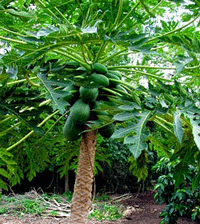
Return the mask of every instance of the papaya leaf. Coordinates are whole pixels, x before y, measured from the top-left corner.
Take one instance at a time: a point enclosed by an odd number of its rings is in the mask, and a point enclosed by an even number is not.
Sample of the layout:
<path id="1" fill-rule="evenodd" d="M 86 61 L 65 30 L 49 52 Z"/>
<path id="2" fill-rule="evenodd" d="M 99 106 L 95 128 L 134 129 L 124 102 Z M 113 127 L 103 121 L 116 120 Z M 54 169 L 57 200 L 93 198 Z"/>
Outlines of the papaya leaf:
<path id="1" fill-rule="evenodd" d="M 124 112 L 117 114 L 113 117 L 114 120 L 119 121 L 125 121 L 131 119 L 133 119 L 138 113 L 139 112 L 135 111 L 131 113 L 127 112 Z"/>
<path id="2" fill-rule="evenodd" d="M 147 165 L 149 161 L 148 160 L 148 156 L 146 152 L 144 150 L 139 157 L 140 158 L 136 159 L 135 158 L 133 155 L 129 157 L 128 162 L 129 160 L 130 164 L 129 168 L 133 175 L 137 177 L 138 178 L 138 182 L 142 180 L 145 180 L 147 178 L 148 174 L 148 169 Z"/>
<path id="3" fill-rule="evenodd" d="M 146 128 L 146 124 L 150 116 L 151 112 L 149 111 L 144 111 L 140 116 L 136 116 L 140 118 L 136 121 L 138 121 L 134 126 L 134 131 L 135 135 L 133 136 L 129 136 L 125 137 L 124 142 L 124 144 L 128 144 L 129 145 L 129 149 L 134 156 L 136 160 L 140 155 L 142 151 L 142 150 L 147 149 L 147 144 L 145 141 L 145 140 L 149 133 L 145 130 Z"/>
<path id="4" fill-rule="evenodd" d="M 174 114 L 174 120 L 173 124 L 174 132 L 176 136 L 177 137 L 180 144 L 182 143 L 183 135 L 182 123 L 180 117 L 180 113 L 176 112 Z"/>
<path id="5" fill-rule="evenodd" d="M 1 168 L 0 169 L 0 175 L 4 177 L 9 178 L 9 174 L 8 173 L 5 169 Z"/>
<path id="6" fill-rule="evenodd" d="M 190 121 L 192 125 L 192 129 L 193 133 L 192 131 L 194 138 L 194 140 L 199 150 L 200 150 L 200 119 L 196 120 L 194 119 L 190 119 Z"/>
<path id="7" fill-rule="evenodd" d="M 0 178 L 0 188 L 5 189 L 3 190 L 8 190 L 6 183 L 2 180 Z"/>
<path id="8" fill-rule="evenodd" d="M 113 138 L 122 138 L 131 133 L 132 132 L 134 132 L 135 128 L 135 123 L 134 125 L 130 125 L 126 127 L 121 127 L 117 129 L 111 137 L 111 138 L 115 139 Z"/>
<path id="9" fill-rule="evenodd" d="M 147 149 L 147 144 L 145 141 L 145 140 L 149 133 L 147 132 L 146 127 L 146 123 L 148 120 L 150 116 L 151 112 L 150 111 L 146 111 L 141 114 L 137 114 L 136 116 L 135 112 L 133 117 L 135 117 L 137 123 L 132 124 L 132 122 L 131 122 L 125 127 L 121 127 L 117 129 L 111 137 L 112 138 L 124 138 L 124 144 L 127 144 L 132 154 L 134 155 L 135 159 L 137 159 L 140 155 L 142 151 L 142 150 Z M 127 116 L 130 117 L 130 116 L 131 115 Z"/>
<path id="10" fill-rule="evenodd" d="M 174 170 L 174 173 L 175 187 L 177 187 L 182 183 L 184 182 L 185 178 L 185 176 L 188 172 L 188 165 L 182 162 L 181 162 L 177 165 L 176 166 Z"/>
<path id="11" fill-rule="evenodd" d="M 37 133 L 41 135 L 43 135 L 43 132 L 41 128 L 36 127 L 36 126 L 33 122 L 29 121 L 27 121 L 27 120 L 23 115 L 23 113 L 21 113 L 17 110 L 16 109 L 14 106 L 14 103 L 13 105 L 11 104 L 6 104 L 3 102 L 1 103 L 0 104 L 0 113 L 4 113 L 6 114 L 10 113 L 13 114 L 21 120 L 29 127 L 35 131 Z M 30 116 L 33 115 L 31 112 L 29 114 Z M 2 111 L 1 109 L 2 107 Z"/>
<path id="12" fill-rule="evenodd" d="M 24 11 L 19 12 L 13 9 L 8 9 L 6 12 L 14 16 L 24 17 L 26 18 L 30 18 L 33 16 L 29 13 Z"/>
<path id="13" fill-rule="evenodd" d="M 57 91 L 52 88 L 57 86 L 59 87 L 63 87 L 63 88 L 67 86 L 67 85 L 71 85 L 71 82 L 67 81 L 59 81 L 52 79 L 48 79 L 46 74 L 39 73 L 38 76 L 44 85 L 48 92 L 49 93 L 47 97 L 52 100 L 53 104 L 53 108 L 56 110 L 57 108 L 62 114 L 64 113 L 66 109 L 65 108 L 70 104 L 64 99 L 69 93 L 69 91 Z"/>
<path id="14" fill-rule="evenodd" d="M 127 105 L 122 105 L 117 108 L 127 111 L 132 111 L 136 109 L 140 109 L 141 107 L 136 104 L 137 103 L 131 102 L 131 104 Z"/>
<path id="15" fill-rule="evenodd" d="M 192 181 L 192 188 L 193 190 L 198 187 L 199 187 L 200 181 L 200 171 L 198 171 L 198 172 L 195 176 Z"/>

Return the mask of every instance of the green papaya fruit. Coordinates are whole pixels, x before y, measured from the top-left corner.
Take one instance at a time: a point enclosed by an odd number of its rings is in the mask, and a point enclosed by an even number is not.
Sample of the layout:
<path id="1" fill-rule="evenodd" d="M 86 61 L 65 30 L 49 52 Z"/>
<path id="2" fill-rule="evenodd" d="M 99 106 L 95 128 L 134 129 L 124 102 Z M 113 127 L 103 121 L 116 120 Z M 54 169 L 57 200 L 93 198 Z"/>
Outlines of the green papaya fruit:
<path id="1" fill-rule="evenodd" d="M 81 99 L 78 99 L 71 108 L 70 113 L 70 115 L 72 119 L 75 124 L 76 125 L 80 125 L 85 124 L 88 119 L 89 119 L 90 115 L 90 106 Z"/>
<path id="2" fill-rule="evenodd" d="M 106 138 L 110 138 L 114 132 L 115 130 L 115 125 L 116 124 L 112 123 L 108 125 L 106 125 L 106 126 L 101 128 L 98 130 L 102 137 Z"/>
<path id="3" fill-rule="evenodd" d="M 98 89 L 99 88 L 90 88 L 81 86 L 79 90 L 80 94 L 80 96 L 84 102 L 90 103 L 88 102 L 93 102 L 95 101 L 97 97 L 99 92 Z"/>
<path id="4" fill-rule="evenodd" d="M 90 81 L 96 83 L 94 84 L 98 84 L 98 85 L 106 87 L 109 86 L 109 82 L 110 83 L 108 78 L 104 75 L 99 74 L 95 73 L 93 73 L 90 77 Z"/>
<path id="5" fill-rule="evenodd" d="M 71 102 L 73 98 L 75 93 L 79 91 L 77 89 L 73 84 L 69 84 L 62 90 L 65 91 L 66 91 L 66 96 L 64 98 L 65 101 L 69 103 L 71 103 Z"/>
<path id="6" fill-rule="evenodd" d="M 122 77 L 122 76 L 120 72 L 112 70 L 109 70 L 108 73 L 110 73 L 116 76 L 118 76 L 121 81 Z"/>
<path id="7" fill-rule="evenodd" d="M 94 70 L 98 73 L 105 74 L 109 71 L 107 69 L 103 64 L 99 63 L 95 63 L 94 66 Z"/>
<path id="8" fill-rule="evenodd" d="M 110 72 L 109 72 L 105 74 L 106 77 L 110 79 L 110 78 L 113 79 L 120 80 L 120 78 L 116 75 Z"/>
<path id="9" fill-rule="evenodd" d="M 104 75 L 109 79 L 110 85 L 110 87 L 116 87 L 118 84 L 117 80 L 120 80 L 120 78 L 114 74 L 109 72 Z M 116 80 L 116 82 L 114 81 L 112 80 Z"/>
<path id="10" fill-rule="evenodd" d="M 63 133 L 65 137 L 68 141 L 73 141 L 77 140 L 81 137 L 80 133 L 84 130 L 84 128 L 80 126 L 79 127 L 75 125 L 72 118 L 71 117 L 70 115 L 67 119 L 65 124 L 63 128 Z"/>

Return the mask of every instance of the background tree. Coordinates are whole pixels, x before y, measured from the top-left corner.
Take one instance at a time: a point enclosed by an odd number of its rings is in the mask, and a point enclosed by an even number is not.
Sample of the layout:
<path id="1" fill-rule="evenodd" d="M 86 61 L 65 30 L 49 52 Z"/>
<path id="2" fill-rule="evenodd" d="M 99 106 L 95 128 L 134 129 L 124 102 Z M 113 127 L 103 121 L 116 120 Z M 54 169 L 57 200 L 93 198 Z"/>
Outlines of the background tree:
<path id="1" fill-rule="evenodd" d="M 200 149 L 199 110 L 198 97 L 199 77 L 199 51 L 200 47 L 199 34 L 194 23 L 199 24 L 199 3 L 194 0 L 187 4 L 183 1 L 152 1 L 148 4 L 143 1 L 106 1 L 102 2 L 92 1 L 76 1 L 66 2 L 61 0 L 57 1 L 25 1 L 3 1 L 1 5 L 1 16 L 0 20 L 1 28 L 0 35 L 5 51 L 1 58 L 1 113 L 9 120 L 11 113 L 33 130 L 13 145 L 2 147 L 2 151 L 7 152 L 18 145 L 35 132 L 41 133 L 40 127 L 49 119 L 59 113 L 65 116 L 66 110 L 71 109 L 64 128 L 64 134 L 68 140 L 76 140 L 82 135 L 79 164 L 72 203 L 72 210 L 70 223 L 86 223 L 91 197 L 96 137 L 97 129 L 105 137 L 110 137 L 117 122 L 122 124 L 114 133 L 111 138 L 123 139 L 133 155 L 135 160 L 142 157 L 141 161 L 146 161 L 146 153 L 148 146 L 145 141 L 149 134 L 147 121 L 155 122 L 165 129 L 174 133 L 177 138 L 177 152 L 181 151 L 182 140 L 187 128 L 183 126 L 181 121 L 182 117 L 186 120 L 186 124 L 190 129 L 196 145 Z M 180 20 L 185 23 L 174 22 L 173 18 L 169 21 L 158 20 L 167 12 L 178 10 L 180 6 L 188 9 Z M 163 113 L 173 118 L 173 129 L 168 129 L 169 122 L 163 118 Z M 37 118 L 46 109 L 48 116 L 38 124 Z M 26 88 L 19 89 L 24 78 L 27 82 Z M 140 84 L 142 79 L 148 81 L 148 85 L 144 86 Z M 42 96 L 47 96 L 47 101 L 43 101 Z M 17 79 L 11 83 L 9 79 Z M 17 98 L 11 98 L 18 93 Z M 3 176 L 8 175 L 2 171 Z M 140 54 L 139 60 L 135 59 Z M 52 108 L 48 105 L 51 101 Z M 159 25 L 153 25 L 158 21 Z"/>

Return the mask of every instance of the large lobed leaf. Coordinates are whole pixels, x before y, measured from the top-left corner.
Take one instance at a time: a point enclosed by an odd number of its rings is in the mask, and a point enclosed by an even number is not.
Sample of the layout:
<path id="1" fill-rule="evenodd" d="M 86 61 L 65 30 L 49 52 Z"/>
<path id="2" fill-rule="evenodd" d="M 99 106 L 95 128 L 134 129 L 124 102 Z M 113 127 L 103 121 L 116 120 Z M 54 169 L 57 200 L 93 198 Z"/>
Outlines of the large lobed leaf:
<path id="1" fill-rule="evenodd" d="M 133 113 L 134 116 L 136 121 L 133 121 L 129 120 L 129 122 L 127 126 L 125 127 L 120 127 L 112 136 L 112 138 L 124 138 L 124 144 L 127 144 L 130 150 L 136 159 L 138 158 L 143 150 L 147 149 L 147 144 L 145 140 L 149 134 L 149 133 L 146 128 L 146 124 L 151 114 L 151 111 L 145 111 L 140 114 L 137 114 Z M 117 119 L 116 120 L 120 118 L 122 121 L 121 115 L 120 113 L 120 115 L 116 115 L 113 119 Z M 124 115 L 124 119 L 128 120 L 131 116 L 127 116 L 126 112 Z M 135 122 L 134 123 L 134 124 L 131 123 Z"/>

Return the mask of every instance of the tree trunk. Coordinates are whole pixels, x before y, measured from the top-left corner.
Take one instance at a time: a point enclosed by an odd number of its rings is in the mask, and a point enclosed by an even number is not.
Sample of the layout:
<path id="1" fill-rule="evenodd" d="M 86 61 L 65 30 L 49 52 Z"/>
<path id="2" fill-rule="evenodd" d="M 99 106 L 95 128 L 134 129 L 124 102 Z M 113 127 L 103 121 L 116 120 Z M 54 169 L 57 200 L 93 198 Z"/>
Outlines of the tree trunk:
<path id="1" fill-rule="evenodd" d="M 64 178 L 65 182 L 65 192 L 69 192 L 69 179 L 68 170 Z"/>
<path id="2" fill-rule="evenodd" d="M 74 190 L 71 206 L 71 215 L 69 221 L 70 224 L 86 224 L 88 220 L 89 208 L 91 203 L 92 193 L 92 189 L 94 177 L 94 165 L 96 146 L 96 131 L 88 131 L 90 132 L 85 132 L 82 137 L 80 149 L 79 161 Z"/>

